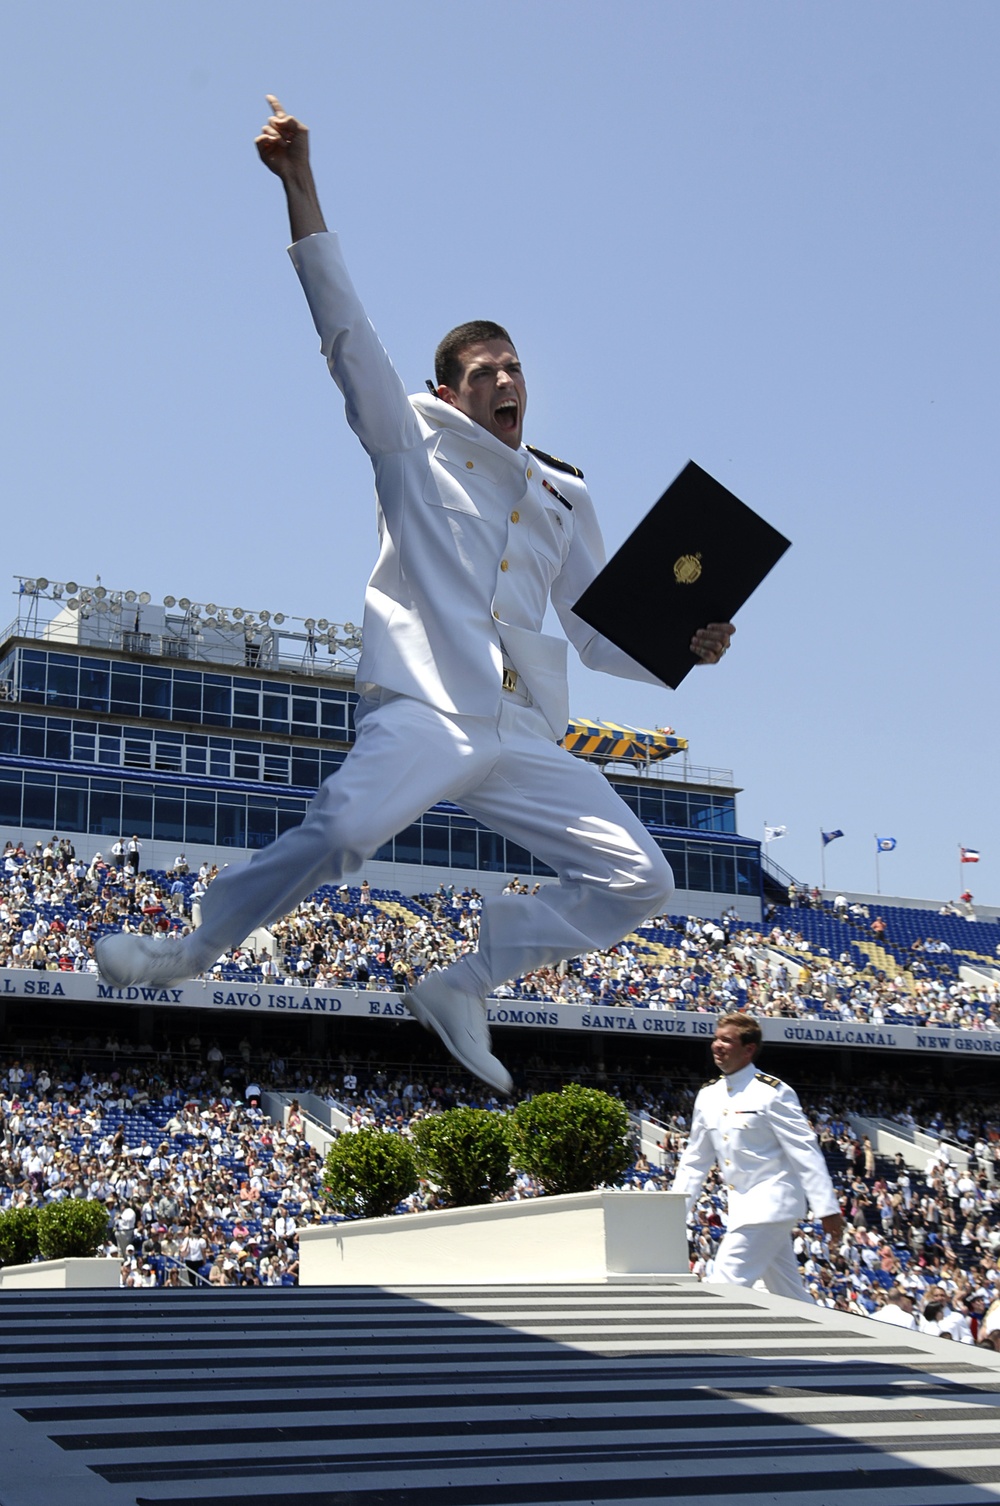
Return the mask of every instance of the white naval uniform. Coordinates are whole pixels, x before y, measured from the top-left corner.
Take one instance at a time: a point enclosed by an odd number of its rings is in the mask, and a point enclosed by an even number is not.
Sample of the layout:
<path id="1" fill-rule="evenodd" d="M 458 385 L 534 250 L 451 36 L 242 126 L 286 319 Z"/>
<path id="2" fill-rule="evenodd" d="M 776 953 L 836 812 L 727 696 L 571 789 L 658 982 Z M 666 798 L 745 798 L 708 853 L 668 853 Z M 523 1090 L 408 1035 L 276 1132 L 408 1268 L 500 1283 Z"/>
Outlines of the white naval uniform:
<path id="1" fill-rule="evenodd" d="M 810 1207 L 817 1219 L 840 1212 L 835 1190 L 815 1136 L 792 1089 L 778 1079 L 757 1071 L 754 1063 L 705 1085 L 696 1096 L 689 1142 L 681 1157 L 671 1191 L 685 1193 L 690 1213 L 712 1164 L 718 1162 L 728 1194 L 728 1224 L 715 1259 L 712 1281 L 751 1286 L 759 1279 L 772 1293 L 809 1301 L 791 1245 L 791 1232 Z"/>
<path id="2" fill-rule="evenodd" d="M 323 783 L 303 822 L 243 865 L 224 871 L 204 896 L 201 929 L 183 943 L 197 971 L 257 927 L 277 919 L 320 884 L 338 881 L 441 798 L 449 798 L 553 867 L 561 881 L 532 897 L 503 895 L 484 902 L 478 953 L 461 964 L 480 989 L 595 947 L 608 947 L 668 902 L 673 886 L 670 868 L 652 838 L 599 771 L 556 746 L 568 723 L 565 642 L 540 631 L 549 599 L 586 665 L 628 677 L 661 682 L 572 613 L 572 605 L 601 568 L 605 552 L 593 505 L 581 479 L 504 443 L 436 395 L 407 396 L 353 289 L 334 234 L 310 235 L 291 248 L 332 376 L 343 394 L 348 421 L 371 458 L 375 474 L 380 553 L 366 592 L 355 745 L 340 770 Z M 514 693 L 502 690 L 504 661 L 518 676 Z"/>

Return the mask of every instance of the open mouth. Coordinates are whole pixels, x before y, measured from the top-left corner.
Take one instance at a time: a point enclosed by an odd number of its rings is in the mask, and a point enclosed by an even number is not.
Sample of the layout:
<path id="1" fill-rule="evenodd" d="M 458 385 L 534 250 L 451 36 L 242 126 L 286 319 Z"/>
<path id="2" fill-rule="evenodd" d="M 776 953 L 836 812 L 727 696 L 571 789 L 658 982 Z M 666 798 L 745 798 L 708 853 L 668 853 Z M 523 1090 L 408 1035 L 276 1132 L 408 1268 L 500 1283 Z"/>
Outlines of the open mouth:
<path id="1" fill-rule="evenodd" d="M 518 403 L 512 399 L 500 403 L 494 411 L 494 421 L 499 429 L 509 432 L 515 429 L 518 419 Z"/>

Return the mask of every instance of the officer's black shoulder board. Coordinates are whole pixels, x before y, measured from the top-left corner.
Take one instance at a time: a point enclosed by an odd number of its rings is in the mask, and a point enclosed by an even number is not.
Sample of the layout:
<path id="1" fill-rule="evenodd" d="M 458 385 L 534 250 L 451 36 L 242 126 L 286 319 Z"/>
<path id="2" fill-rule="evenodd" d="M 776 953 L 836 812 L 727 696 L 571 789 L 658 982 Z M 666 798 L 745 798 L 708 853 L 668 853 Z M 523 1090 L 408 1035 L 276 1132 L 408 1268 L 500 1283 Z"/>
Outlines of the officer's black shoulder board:
<path id="1" fill-rule="evenodd" d="M 585 479 L 584 474 L 580 469 L 565 461 L 553 456 L 534 446 L 525 444 L 526 450 L 544 463 L 558 470 L 571 475 L 581 480 Z"/>
<path id="2" fill-rule="evenodd" d="M 760 1072 L 755 1073 L 756 1080 L 760 1081 L 773 1088 L 777 1088 L 783 1085 L 780 1079 L 770 1075 Z"/>
<path id="3" fill-rule="evenodd" d="M 701 1087 L 706 1088 L 715 1085 L 723 1080 L 721 1075 L 704 1083 Z"/>

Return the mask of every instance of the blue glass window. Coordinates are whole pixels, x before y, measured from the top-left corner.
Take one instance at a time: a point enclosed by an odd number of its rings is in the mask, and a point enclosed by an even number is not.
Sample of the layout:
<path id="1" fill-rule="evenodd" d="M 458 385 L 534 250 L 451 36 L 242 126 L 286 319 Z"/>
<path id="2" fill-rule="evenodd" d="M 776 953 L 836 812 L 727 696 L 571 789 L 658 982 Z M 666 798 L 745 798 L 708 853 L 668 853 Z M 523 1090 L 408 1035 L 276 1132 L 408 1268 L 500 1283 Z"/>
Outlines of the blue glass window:
<path id="1" fill-rule="evenodd" d="M 110 710 L 114 713 L 129 715 L 135 715 L 139 712 L 141 682 L 140 667 L 136 665 L 115 664 L 112 668 L 110 679 Z"/>
<path id="2" fill-rule="evenodd" d="M 212 844 L 215 840 L 215 800 L 198 793 L 188 792 L 186 803 L 186 841 L 190 844 L 199 843 Z"/>
<path id="3" fill-rule="evenodd" d="M 17 827 L 22 826 L 22 787 L 23 779 L 21 770 L 0 769 L 0 824 Z"/>
<path id="4" fill-rule="evenodd" d="M 20 750 L 24 756 L 44 758 L 46 753 L 46 737 L 44 726 L 32 726 L 24 724 L 21 729 Z M 31 721 L 40 720 L 32 717 Z"/>
<path id="5" fill-rule="evenodd" d="M 110 704 L 111 669 L 109 661 L 95 660 L 81 658 L 79 669 L 79 706 L 84 709 L 100 712 L 108 712 Z"/>
<path id="6" fill-rule="evenodd" d="M 246 847 L 247 816 L 245 796 L 224 791 L 218 796 L 217 813 L 217 841 L 219 845 L 230 847 Z"/>
<path id="7" fill-rule="evenodd" d="M 199 721 L 201 716 L 202 692 L 200 676 L 190 672 L 176 671 L 174 675 L 173 694 L 173 714 L 176 719 L 186 721 Z"/>
<path id="8" fill-rule="evenodd" d="M 259 848 L 267 845 L 275 839 L 277 833 L 276 812 L 273 801 L 250 795 L 247 805 L 247 821 L 246 844 L 249 848 Z"/>
<path id="9" fill-rule="evenodd" d="M 86 832 L 87 828 L 88 804 L 88 788 L 86 779 L 60 775 L 57 782 L 56 827 L 62 831 Z"/>
<path id="10" fill-rule="evenodd" d="M 153 837 L 158 840 L 181 843 L 185 843 L 184 804 L 183 798 L 174 798 L 175 792 L 171 792 L 169 796 L 163 796 L 157 791 L 154 808 L 154 818 Z"/>
<path id="11" fill-rule="evenodd" d="M 46 699 L 47 704 L 75 707 L 78 702 L 79 669 L 77 660 L 66 663 L 57 662 L 58 656 L 53 655 L 48 668 Z"/>
<path id="12" fill-rule="evenodd" d="M 414 823 L 395 836 L 394 847 L 395 861 L 406 863 L 420 863 L 422 851 L 422 836 L 420 824 Z"/>
<path id="13" fill-rule="evenodd" d="M 452 867 L 464 869 L 475 869 L 477 865 L 478 853 L 477 835 L 475 823 L 469 818 L 453 817 L 452 821 L 451 842 Z"/>
<path id="14" fill-rule="evenodd" d="M 144 715 L 167 721 L 170 717 L 172 689 L 169 670 L 162 669 L 157 666 L 144 665 L 142 677 L 142 710 Z"/>

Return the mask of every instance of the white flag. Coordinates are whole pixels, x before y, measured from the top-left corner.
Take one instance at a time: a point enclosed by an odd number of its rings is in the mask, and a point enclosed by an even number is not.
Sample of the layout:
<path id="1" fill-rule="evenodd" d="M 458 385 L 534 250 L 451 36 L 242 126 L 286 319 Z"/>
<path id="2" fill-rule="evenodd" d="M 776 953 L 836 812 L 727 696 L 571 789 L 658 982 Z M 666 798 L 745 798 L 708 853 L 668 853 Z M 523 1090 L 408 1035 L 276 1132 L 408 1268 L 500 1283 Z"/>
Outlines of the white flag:
<path id="1" fill-rule="evenodd" d="M 765 844 L 777 839 L 783 838 L 786 835 L 787 827 L 783 825 L 773 827 L 765 825 L 764 830 L 764 840 Z"/>

